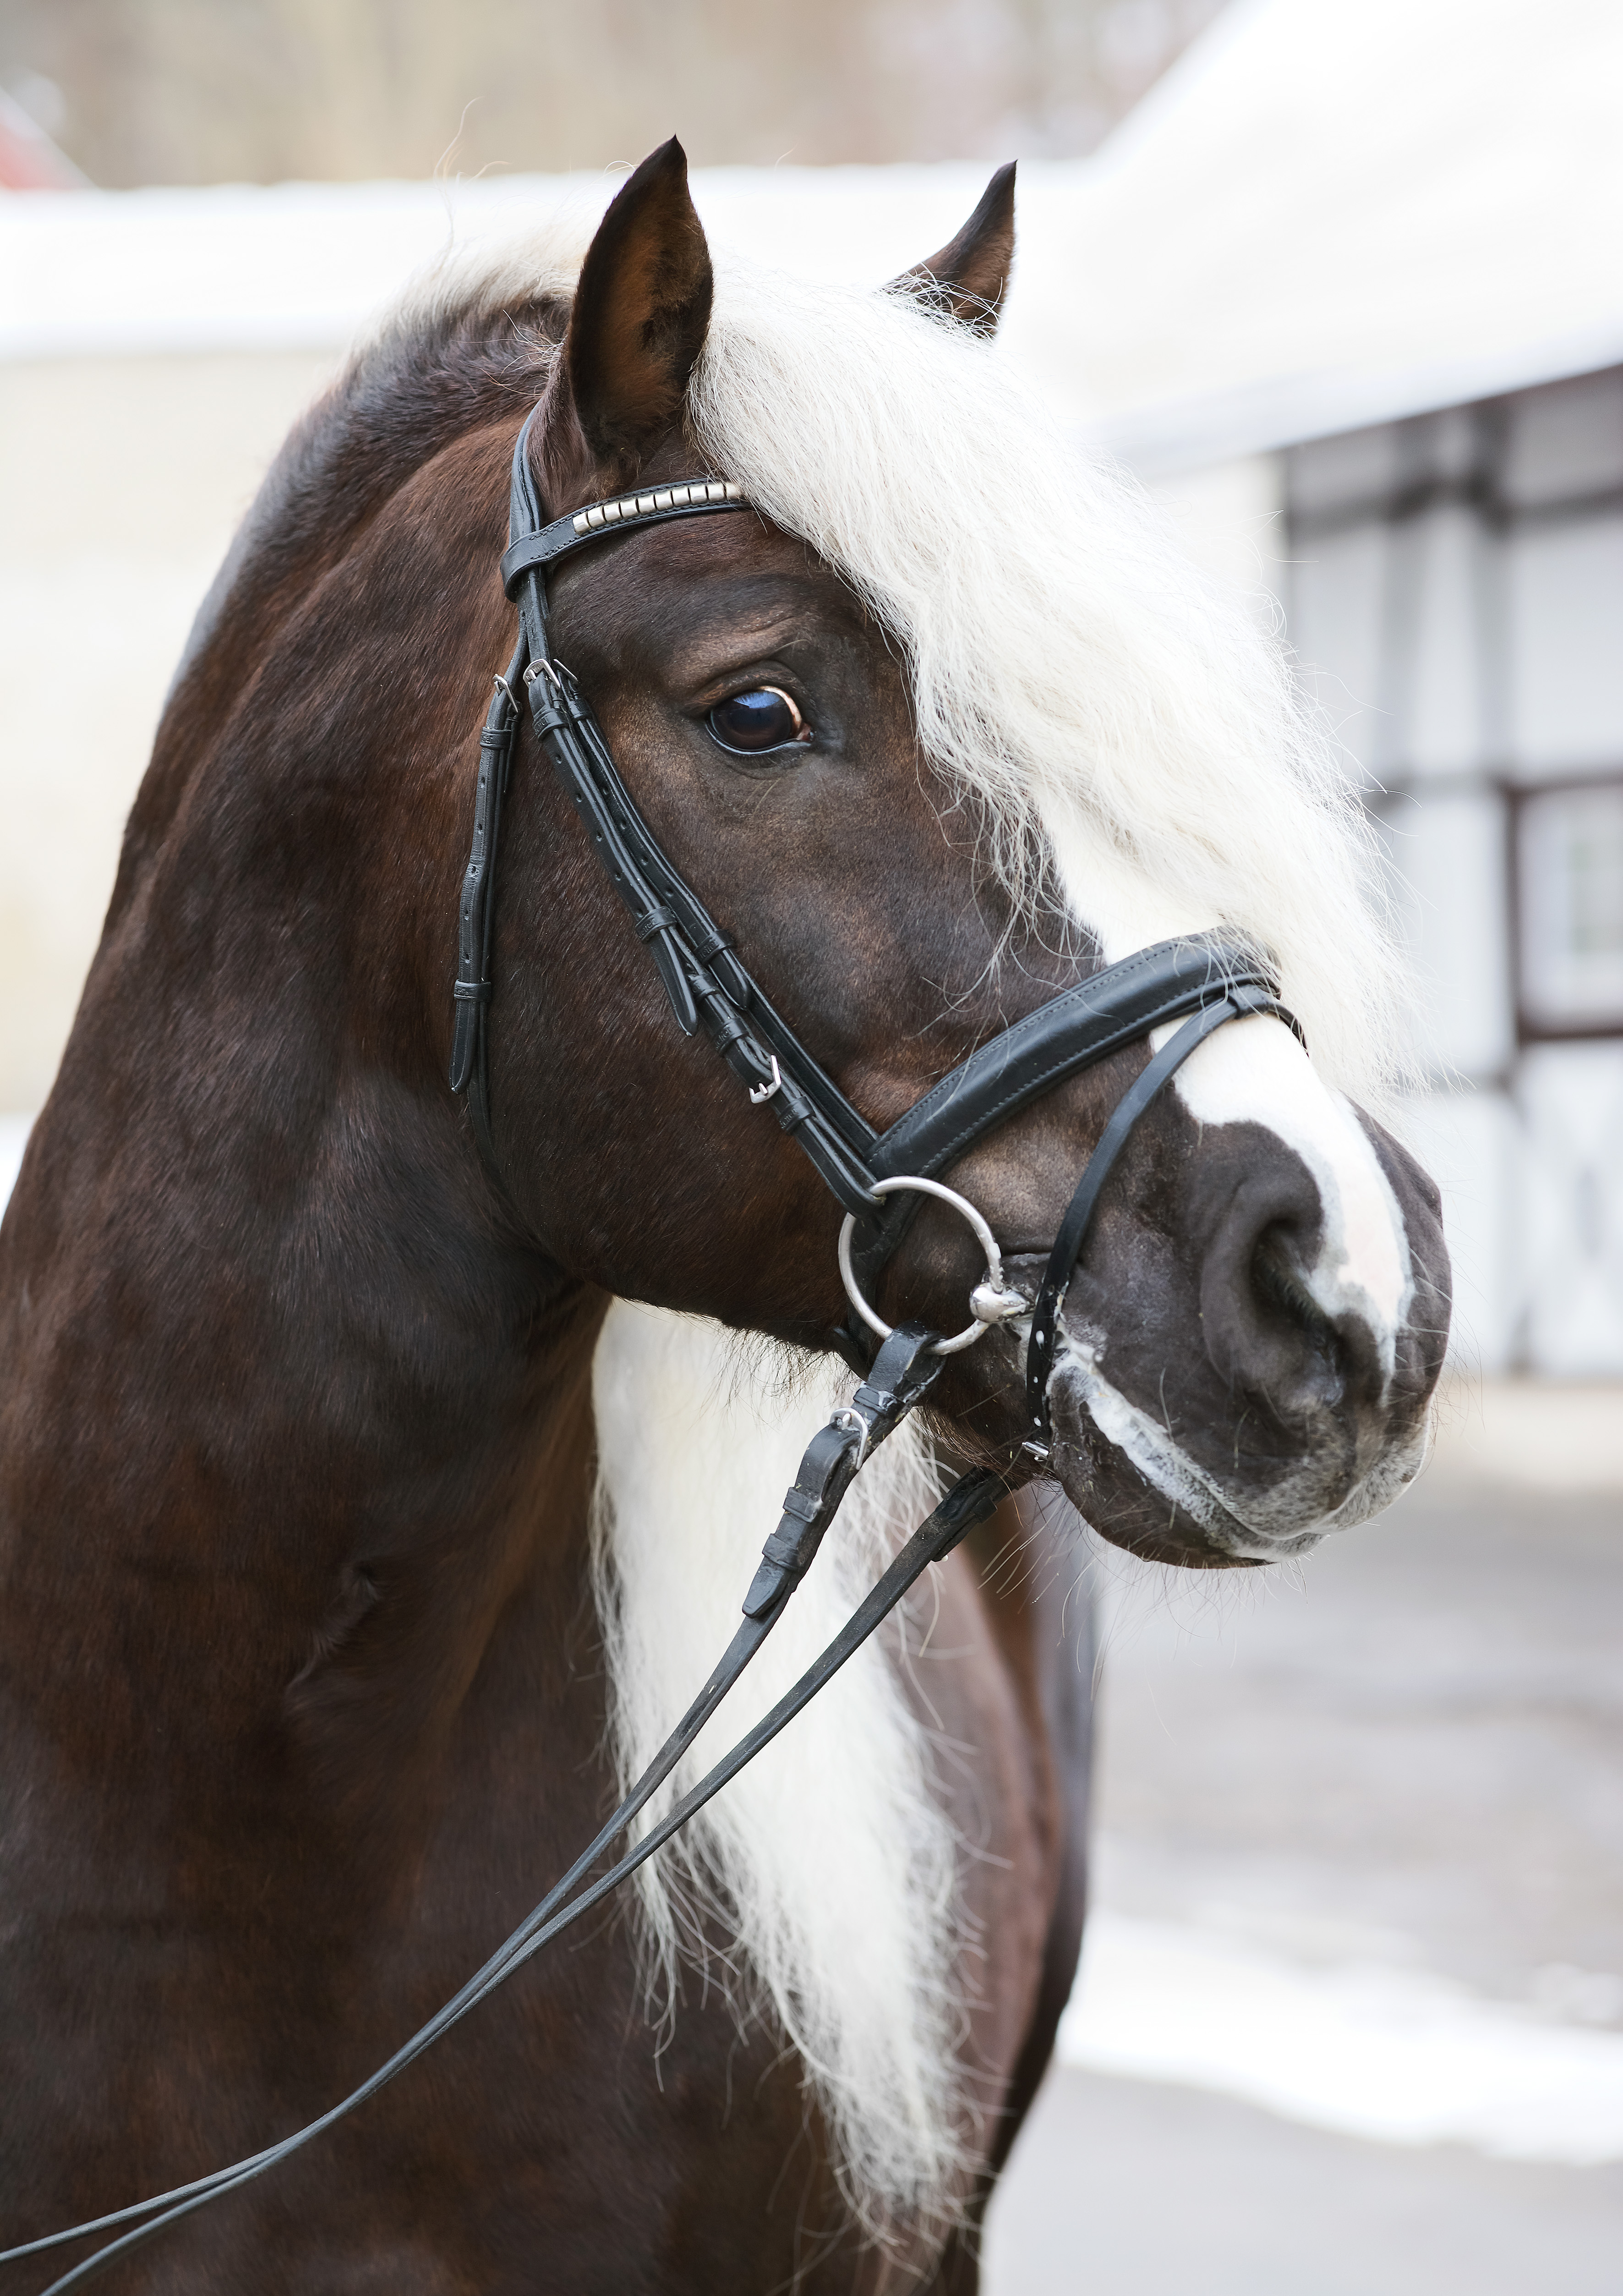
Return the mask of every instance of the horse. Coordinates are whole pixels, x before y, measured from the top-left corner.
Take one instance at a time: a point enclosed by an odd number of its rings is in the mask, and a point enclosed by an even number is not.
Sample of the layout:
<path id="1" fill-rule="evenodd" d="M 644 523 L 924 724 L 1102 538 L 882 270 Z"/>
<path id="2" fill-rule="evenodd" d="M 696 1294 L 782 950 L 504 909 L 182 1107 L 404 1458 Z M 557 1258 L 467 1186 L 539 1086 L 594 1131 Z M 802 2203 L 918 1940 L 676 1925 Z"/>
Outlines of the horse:
<path id="1" fill-rule="evenodd" d="M 119 2287 L 172 2291 L 973 2291 L 984 2205 L 1048 2061 L 1083 1930 L 1091 1688 L 1080 1530 L 1185 1568 L 1261 1568 L 1377 1511 L 1418 1469 L 1448 1322 L 1437 1192 L 1374 1114 L 1395 1076 L 1398 990 L 1356 808 L 1277 649 L 1201 585 L 1125 478 L 1083 457 L 1002 365 L 994 334 L 1013 260 L 1013 169 L 938 254 L 881 291 L 814 284 L 711 255 L 674 140 L 627 177 L 578 262 L 558 243 L 433 276 L 363 348 L 285 443 L 197 617 L 126 832 L 104 931 L 0 1236 L 4 2239 L 22 2244 L 247 2156 L 343 2096 L 456 1988 L 593 1833 L 731 1632 L 760 1539 L 811 1425 L 846 1396 L 835 1201 L 787 1132 L 668 1016 L 659 980 L 529 729 L 513 749 L 494 927 L 487 1140 L 446 1083 L 473 731 L 513 634 L 497 567 L 516 434 L 547 514 L 719 473 L 745 508 L 607 537 L 551 578 L 553 628 L 651 828 L 862 1118 L 888 1126 L 996 1032 L 1145 945 L 1224 931 L 1265 955 L 1306 1038 L 1259 1011 L 1212 1034 L 1135 1128 L 1065 1293 L 1045 1445 L 1027 1443 L 1018 1317 L 944 1362 L 927 1403 L 870 1462 L 725 1732 L 765 1711 L 896 1547 L 949 1464 L 1004 1461 L 1006 1496 L 818 1701 L 592 1924 L 576 1931 L 318 2144 L 118 2263 Z M 1029 1301 L 1077 1170 L 1156 1037 L 1079 1072 L 971 1144 L 951 1168 Z M 952 1332 L 979 1260 L 947 1207 L 927 1201 L 873 1291 L 874 1312 Z"/>

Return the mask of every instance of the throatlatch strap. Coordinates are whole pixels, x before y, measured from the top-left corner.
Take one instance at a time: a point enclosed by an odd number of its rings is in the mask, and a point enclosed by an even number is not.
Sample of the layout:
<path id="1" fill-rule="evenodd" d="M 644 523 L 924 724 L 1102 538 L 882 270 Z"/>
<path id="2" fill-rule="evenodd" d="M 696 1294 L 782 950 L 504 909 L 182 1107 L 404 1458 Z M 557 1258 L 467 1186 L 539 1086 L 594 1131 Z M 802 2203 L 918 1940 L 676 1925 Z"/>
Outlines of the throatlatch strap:
<path id="1" fill-rule="evenodd" d="M 524 641 L 521 633 L 505 676 L 496 678 L 485 727 L 481 731 L 471 848 L 459 902 L 458 967 L 454 990 L 455 1021 L 450 1071 L 450 1090 L 468 1092 L 470 1110 L 480 1150 L 494 1175 L 498 1169 L 490 1127 L 488 1012 L 494 992 L 492 972 L 496 874 L 502 808 L 511 773 L 512 750 L 520 725 L 515 692 L 524 664 Z"/>

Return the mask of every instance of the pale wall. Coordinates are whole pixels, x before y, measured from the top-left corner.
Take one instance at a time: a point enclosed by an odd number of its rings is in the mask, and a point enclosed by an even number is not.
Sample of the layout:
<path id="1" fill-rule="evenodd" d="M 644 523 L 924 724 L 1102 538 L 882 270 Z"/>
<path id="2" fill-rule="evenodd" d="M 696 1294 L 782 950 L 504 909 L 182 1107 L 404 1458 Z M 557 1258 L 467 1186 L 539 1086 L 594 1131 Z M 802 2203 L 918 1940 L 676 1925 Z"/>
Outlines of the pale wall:
<path id="1" fill-rule="evenodd" d="M 1146 491 L 1175 528 L 1184 549 L 1213 582 L 1241 595 L 1261 625 L 1273 631 L 1283 624 L 1279 598 L 1283 576 L 1283 485 L 1281 461 L 1273 455 L 1258 455 L 1150 483 Z"/>
<path id="2" fill-rule="evenodd" d="M 37 1109 L 53 1077 L 111 889 L 123 821 L 146 763 L 163 696 L 197 604 L 290 422 L 333 369 L 329 356 L 246 355 L 0 364 L 0 1111 Z"/>

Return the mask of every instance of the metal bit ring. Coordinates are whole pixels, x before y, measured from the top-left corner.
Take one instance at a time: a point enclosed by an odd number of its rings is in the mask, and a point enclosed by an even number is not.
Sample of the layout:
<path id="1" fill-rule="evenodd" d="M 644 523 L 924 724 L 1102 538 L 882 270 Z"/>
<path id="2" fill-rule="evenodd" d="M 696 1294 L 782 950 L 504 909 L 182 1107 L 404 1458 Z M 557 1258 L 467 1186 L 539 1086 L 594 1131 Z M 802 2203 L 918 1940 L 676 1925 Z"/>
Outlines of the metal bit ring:
<path id="1" fill-rule="evenodd" d="M 986 1256 L 987 1275 L 971 1294 L 972 1321 L 956 1335 L 936 1342 L 930 1351 L 939 1357 L 957 1353 L 971 1348 L 991 1326 L 1029 1310 L 1029 1301 L 1005 1285 L 1000 1250 L 983 1216 L 966 1198 L 936 1180 L 918 1176 L 899 1176 L 875 1181 L 873 1193 L 880 1196 L 898 1192 L 919 1192 L 933 1197 L 955 1209 L 970 1226 Z M 856 1223 L 855 1215 L 848 1215 L 841 1225 L 838 1250 L 840 1272 L 847 1295 L 860 1318 L 882 1341 L 890 1337 L 893 1327 L 883 1322 L 862 1295 L 851 1264 L 851 1246 Z"/>

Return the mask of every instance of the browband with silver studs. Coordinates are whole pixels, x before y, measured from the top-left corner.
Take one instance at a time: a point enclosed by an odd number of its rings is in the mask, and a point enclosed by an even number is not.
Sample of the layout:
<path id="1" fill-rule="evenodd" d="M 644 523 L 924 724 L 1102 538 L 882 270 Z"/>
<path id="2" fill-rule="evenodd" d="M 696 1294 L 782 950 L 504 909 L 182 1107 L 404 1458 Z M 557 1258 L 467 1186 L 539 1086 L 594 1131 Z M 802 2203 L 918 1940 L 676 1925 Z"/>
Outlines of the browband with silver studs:
<path id="1" fill-rule="evenodd" d="M 570 552 L 615 529 L 625 529 L 652 525 L 685 516 L 749 508 L 742 488 L 733 481 L 707 478 L 634 491 L 600 502 L 559 519 L 512 544 L 500 561 L 505 594 L 513 598 L 523 577 L 531 571 L 546 570 Z"/>

